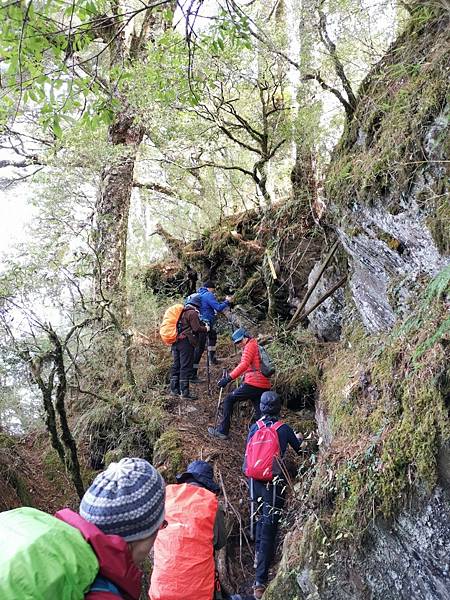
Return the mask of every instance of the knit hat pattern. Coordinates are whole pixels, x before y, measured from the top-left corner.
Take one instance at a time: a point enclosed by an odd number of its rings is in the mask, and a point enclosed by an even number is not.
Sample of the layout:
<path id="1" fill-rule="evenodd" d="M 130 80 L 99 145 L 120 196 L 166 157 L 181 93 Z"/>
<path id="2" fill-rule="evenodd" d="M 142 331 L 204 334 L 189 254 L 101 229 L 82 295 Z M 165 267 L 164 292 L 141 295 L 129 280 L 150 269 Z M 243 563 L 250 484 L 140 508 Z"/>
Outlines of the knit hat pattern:
<path id="1" fill-rule="evenodd" d="M 130 542 L 149 537 L 158 530 L 164 519 L 165 484 L 161 475 L 152 465 L 143 459 L 137 458 L 125 458 L 116 463 L 111 463 L 108 468 L 97 476 L 82 498 L 79 511 L 82 517 L 95 525 L 106 534 L 118 535 Z"/>

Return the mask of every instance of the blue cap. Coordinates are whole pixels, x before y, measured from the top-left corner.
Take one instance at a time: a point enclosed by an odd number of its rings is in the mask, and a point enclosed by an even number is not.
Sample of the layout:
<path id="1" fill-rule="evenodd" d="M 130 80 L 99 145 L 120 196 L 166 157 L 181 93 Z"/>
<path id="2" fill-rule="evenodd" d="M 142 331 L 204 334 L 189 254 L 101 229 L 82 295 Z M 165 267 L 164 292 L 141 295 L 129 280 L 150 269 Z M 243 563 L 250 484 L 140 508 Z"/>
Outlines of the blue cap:
<path id="1" fill-rule="evenodd" d="M 195 460 L 188 465 L 186 472 L 176 476 L 177 483 L 183 483 L 189 479 L 193 479 L 205 487 L 205 488 L 214 493 L 218 493 L 220 489 L 219 485 L 214 481 L 213 470 L 211 465 L 205 461 L 201 460 Z"/>
<path id="2" fill-rule="evenodd" d="M 232 335 L 232 340 L 234 344 L 238 343 L 244 339 L 244 337 L 250 338 L 251 337 L 249 333 L 243 328 L 238 328 L 240 329 L 235 330 Z"/>
<path id="3" fill-rule="evenodd" d="M 280 413 L 281 407 L 281 400 L 279 396 L 276 392 L 272 391 L 266 391 L 261 395 L 260 402 L 260 410 L 263 415 L 269 415 L 276 416 Z"/>
<path id="4" fill-rule="evenodd" d="M 186 306 L 190 305 L 194 306 L 199 309 L 201 308 L 201 298 L 200 294 L 196 293 L 195 293 L 191 295 L 185 300 L 185 302 Z"/>

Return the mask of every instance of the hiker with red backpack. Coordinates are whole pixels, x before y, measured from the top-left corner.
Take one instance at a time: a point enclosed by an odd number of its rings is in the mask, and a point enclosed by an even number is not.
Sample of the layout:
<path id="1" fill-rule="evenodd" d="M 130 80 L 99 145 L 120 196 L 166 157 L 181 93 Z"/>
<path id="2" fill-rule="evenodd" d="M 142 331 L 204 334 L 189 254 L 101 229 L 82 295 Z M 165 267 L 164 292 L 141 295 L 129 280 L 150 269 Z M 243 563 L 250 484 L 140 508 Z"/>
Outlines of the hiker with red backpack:
<path id="1" fill-rule="evenodd" d="M 281 408 L 281 401 L 279 395 L 273 391 L 266 391 L 261 395 L 260 408 L 263 417 L 252 425 L 248 433 L 244 464 L 244 472 L 248 479 L 251 508 L 251 523 L 257 517 L 255 541 L 255 560 L 256 576 L 253 590 L 255 599 L 259 600 L 263 595 L 267 585 L 269 568 L 275 554 L 275 540 L 284 504 L 285 491 L 287 486 L 284 474 L 285 470 L 282 461 L 284 455 L 289 445 L 298 454 L 301 448 L 301 441 L 289 425 L 280 422 L 278 418 Z"/>
<path id="2" fill-rule="evenodd" d="M 177 484 L 166 486 L 166 518 L 169 526 L 159 535 L 154 547 L 154 561 L 149 592 L 149 600 L 217 600 L 223 597 L 215 566 L 214 551 L 225 546 L 227 538 L 224 514 L 217 497 L 221 489 L 214 479 L 212 466 L 204 460 L 195 460 L 189 464 L 186 471 L 176 476 Z"/>
<path id="3" fill-rule="evenodd" d="M 143 574 L 140 568 L 152 548 L 160 530 L 165 527 L 165 483 L 159 472 L 145 460 L 138 458 L 125 458 L 116 463 L 111 463 L 108 468 L 97 476 L 82 498 L 79 513 L 65 507 L 53 516 L 33 508 L 24 507 L 0 513 L 0 598 L 14 600 L 84 598 L 88 600 L 139 600 Z"/>
<path id="4" fill-rule="evenodd" d="M 219 388 L 224 388 L 232 381 L 243 375 L 245 381 L 236 389 L 227 395 L 223 404 L 223 415 L 221 423 L 216 427 L 208 427 L 208 433 L 212 436 L 224 440 L 228 438 L 234 406 L 238 401 L 251 400 L 254 408 L 254 417 L 259 420 L 260 414 L 260 401 L 262 393 L 271 388 L 270 378 L 261 372 L 262 363 L 260 353 L 260 349 L 256 339 L 251 336 L 244 328 L 238 328 L 232 335 L 232 340 L 236 347 L 243 347 L 242 357 L 238 366 L 229 374 L 219 380 L 217 384 Z"/>
<path id="5" fill-rule="evenodd" d="M 201 305 L 200 297 L 197 293 L 188 298 L 186 305 L 182 309 L 177 324 L 177 334 L 175 342 L 171 346 L 173 361 L 170 376 L 170 394 L 174 396 L 180 395 L 183 398 L 195 400 L 198 397 L 189 392 L 189 381 L 192 372 L 194 359 L 194 352 L 199 340 L 199 335 L 206 334 L 208 330 L 208 326 L 201 322 L 199 312 Z"/>

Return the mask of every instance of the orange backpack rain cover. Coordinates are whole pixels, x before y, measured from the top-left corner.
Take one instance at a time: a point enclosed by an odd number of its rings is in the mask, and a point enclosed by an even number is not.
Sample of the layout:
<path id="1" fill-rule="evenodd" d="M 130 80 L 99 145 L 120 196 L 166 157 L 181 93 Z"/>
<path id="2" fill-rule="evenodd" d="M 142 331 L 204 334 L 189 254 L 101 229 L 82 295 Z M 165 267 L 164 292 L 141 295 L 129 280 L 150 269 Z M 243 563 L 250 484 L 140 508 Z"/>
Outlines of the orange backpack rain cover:
<path id="1" fill-rule="evenodd" d="M 159 330 L 160 336 L 163 342 L 168 345 L 172 345 L 176 341 L 177 337 L 177 324 L 182 312 L 184 308 L 183 304 L 175 304 L 170 307 L 165 311 L 161 325 Z"/>
<path id="2" fill-rule="evenodd" d="M 159 531 L 154 547 L 154 562 L 149 593 L 150 600 L 212 600 L 214 593 L 215 566 L 213 545 L 214 527 L 218 505 L 217 496 L 208 490 L 188 484 L 170 485 L 166 487 L 165 517 L 168 523 L 167 527 Z"/>

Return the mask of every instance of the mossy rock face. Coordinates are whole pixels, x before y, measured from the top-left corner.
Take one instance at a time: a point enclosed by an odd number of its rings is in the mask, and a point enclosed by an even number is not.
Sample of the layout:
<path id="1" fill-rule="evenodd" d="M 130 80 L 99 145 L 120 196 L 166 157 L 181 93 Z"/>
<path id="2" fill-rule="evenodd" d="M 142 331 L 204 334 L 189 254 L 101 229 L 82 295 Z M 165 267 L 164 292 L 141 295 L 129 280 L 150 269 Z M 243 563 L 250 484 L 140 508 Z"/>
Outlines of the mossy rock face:
<path id="1" fill-rule="evenodd" d="M 433 170 L 432 160 L 429 164 L 423 154 L 421 143 L 425 144 L 429 153 L 433 153 L 426 135 L 433 122 L 443 111 L 448 91 L 448 61 L 446 40 L 448 17 L 437 5 L 416 5 L 409 26 L 362 84 L 354 117 L 336 149 L 327 180 L 328 196 L 338 202 L 369 202 L 376 197 L 384 197 L 394 212 L 398 209 L 398 193 L 402 198 L 405 189 L 423 168 Z M 442 136 L 442 141 L 446 139 L 446 133 L 436 131 L 435 137 Z"/>
<path id="2" fill-rule="evenodd" d="M 184 458 L 181 449 L 181 445 L 180 434 L 174 429 L 169 429 L 162 434 L 155 444 L 153 454 L 153 465 L 158 468 L 162 474 L 167 483 L 175 483 L 175 475 L 180 472 L 184 462 Z"/>
<path id="3" fill-rule="evenodd" d="M 300 517 L 293 531 L 301 542 L 301 550 L 286 542 L 283 562 L 294 566 L 296 573 L 309 573 L 305 578 L 305 587 L 313 574 L 320 598 L 368 598 L 373 589 L 360 563 L 362 554 L 370 559 L 382 578 L 383 567 L 377 554 L 384 544 L 393 546 L 399 561 L 408 554 L 416 512 L 418 531 L 430 531 L 429 536 L 437 536 L 434 541 L 425 534 L 428 546 L 439 545 L 440 530 L 450 545 L 450 531 L 444 517 L 436 527 L 426 515 L 430 505 L 438 515 L 449 487 L 448 448 L 450 437 L 450 422 L 448 410 L 448 343 L 450 332 L 447 304 L 450 287 L 450 267 L 446 267 L 429 284 L 417 299 L 415 312 L 389 334 L 362 337 L 356 334 L 351 344 L 340 344 L 324 363 L 320 392 L 320 403 L 332 435 L 329 443 L 323 447 L 311 478 L 311 485 L 299 501 L 313 507 L 314 518 Z M 381 545 L 372 553 L 366 538 L 370 530 Z M 275 579 L 273 598 L 281 597 L 283 578 L 278 589 Z M 408 527 L 396 523 L 399 514 L 408 521 Z M 335 592 L 340 581 L 349 595 Z M 390 532 L 395 525 L 399 531 L 394 537 Z M 298 494 L 304 494 L 302 486 L 298 486 Z M 408 555 L 407 561 L 417 559 Z M 382 522 L 390 524 L 383 529 Z"/>
<path id="4" fill-rule="evenodd" d="M 114 448 L 107 451 L 104 457 L 104 464 L 106 469 L 111 463 L 115 462 L 119 462 L 121 459 L 126 457 L 125 452 L 120 448 Z"/>
<path id="5" fill-rule="evenodd" d="M 281 570 L 277 574 L 275 578 L 268 587 L 264 595 L 264 600 L 304 600 L 304 596 L 301 592 L 296 580 L 295 572 L 287 573 Z"/>
<path id="6" fill-rule="evenodd" d="M 449 128 L 448 39 L 449 15 L 443 4 L 418 3 L 413 6 L 409 24 L 361 85 L 354 114 L 332 156 L 325 187 L 337 231 L 348 258 L 350 303 L 346 297 L 347 312 L 353 303 L 367 332 L 376 333 L 392 329 L 397 321 L 413 309 L 414 296 L 420 288 L 422 279 L 429 279 L 442 268 L 449 253 L 450 228 L 448 168 L 450 132 Z M 355 315 L 348 313 L 343 318 L 354 319 Z"/>

